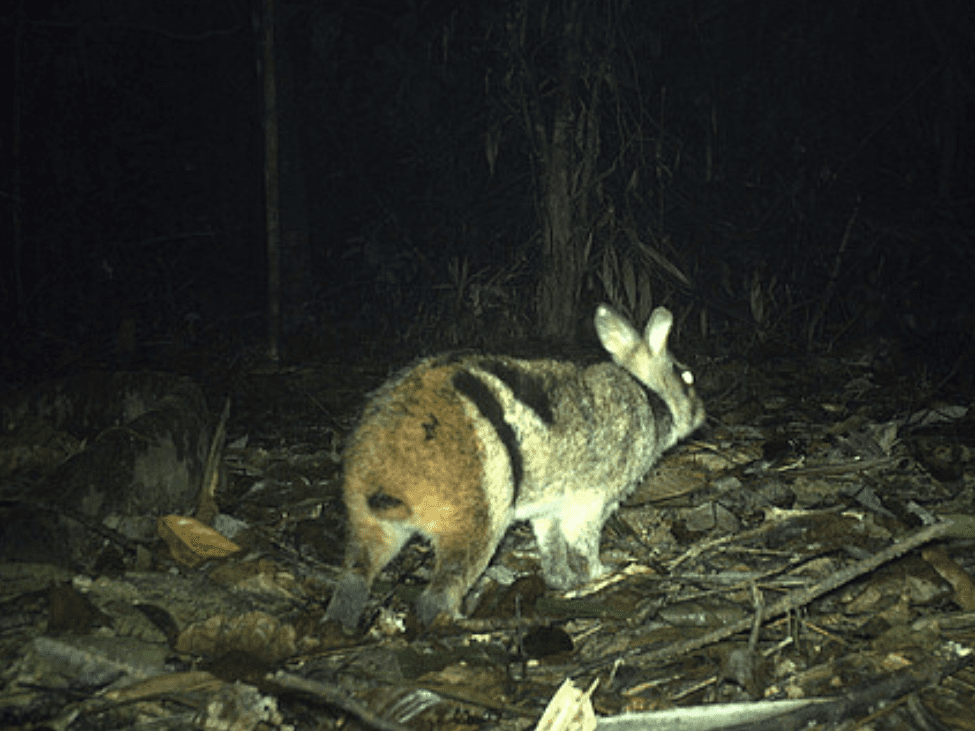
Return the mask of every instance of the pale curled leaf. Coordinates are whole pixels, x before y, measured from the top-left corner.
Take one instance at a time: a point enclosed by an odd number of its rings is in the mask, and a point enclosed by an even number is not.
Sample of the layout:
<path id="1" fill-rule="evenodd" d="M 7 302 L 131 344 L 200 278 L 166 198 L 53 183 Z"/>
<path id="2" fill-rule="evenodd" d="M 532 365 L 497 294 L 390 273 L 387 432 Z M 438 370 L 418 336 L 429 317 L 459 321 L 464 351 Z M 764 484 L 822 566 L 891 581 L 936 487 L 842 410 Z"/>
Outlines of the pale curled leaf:
<path id="1" fill-rule="evenodd" d="M 591 703 L 590 698 L 596 687 L 598 679 L 594 681 L 587 691 L 583 692 L 576 688 L 570 679 L 566 679 L 562 685 L 552 698 L 537 726 L 537 731 L 594 731 L 597 725 L 596 718 Z"/>

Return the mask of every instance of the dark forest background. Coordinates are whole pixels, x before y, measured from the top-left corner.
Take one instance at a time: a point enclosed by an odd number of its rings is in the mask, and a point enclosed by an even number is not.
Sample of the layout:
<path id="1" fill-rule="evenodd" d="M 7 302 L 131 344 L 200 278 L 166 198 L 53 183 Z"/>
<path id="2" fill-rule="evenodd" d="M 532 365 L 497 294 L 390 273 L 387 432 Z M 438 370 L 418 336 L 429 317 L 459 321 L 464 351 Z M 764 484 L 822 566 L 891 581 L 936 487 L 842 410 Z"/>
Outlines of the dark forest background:
<path id="1" fill-rule="evenodd" d="M 975 335 L 973 216 L 975 5 L 965 0 L 865 0 L 858 2 L 547 0 L 435 2 L 278 2 L 273 11 L 280 233 L 282 357 L 341 359 L 375 355 L 387 347 L 416 355 L 450 347 L 502 348 L 525 339 L 560 344 L 585 341 L 594 305 L 605 299 L 642 323 L 653 306 L 665 303 L 676 312 L 682 335 L 703 352 L 820 352 L 878 335 L 896 343 L 906 366 L 933 375 L 972 369 L 966 357 Z M 264 126 L 268 101 L 259 66 L 269 7 L 237 0 L 210 2 L 106 1 L 8 4 L 0 17 L 0 49 L 8 83 L 0 118 L 0 324 L 0 372 L 9 385 L 88 367 L 186 367 L 183 354 L 235 359 L 267 348 L 268 317 Z"/>

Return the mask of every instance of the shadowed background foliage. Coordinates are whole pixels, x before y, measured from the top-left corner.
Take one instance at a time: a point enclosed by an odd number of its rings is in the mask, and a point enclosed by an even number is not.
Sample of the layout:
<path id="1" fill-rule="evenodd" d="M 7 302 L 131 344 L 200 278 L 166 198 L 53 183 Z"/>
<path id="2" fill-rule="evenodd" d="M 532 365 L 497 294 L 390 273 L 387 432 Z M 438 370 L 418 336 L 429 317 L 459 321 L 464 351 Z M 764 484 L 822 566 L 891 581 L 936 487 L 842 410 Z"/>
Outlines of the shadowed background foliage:
<path id="1" fill-rule="evenodd" d="M 589 339 L 594 303 L 608 300 L 639 322 L 659 303 L 674 309 L 684 337 L 700 338 L 702 349 L 824 350 L 852 339 L 881 334 L 895 343 L 906 367 L 945 374 L 963 358 L 975 326 L 972 298 L 972 38 L 975 12 L 967 2 L 780 3 L 589 0 L 513 0 L 499 3 L 280 3 L 276 8 L 275 70 L 279 137 L 282 300 L 285 357 L 366 355 L 392 345 L 414 354 L 455 346 L 500 346 L 529 339 L 566 343 Z M 3 52 L 16 80 L 2 123 L 3 252 L 0 256 L 3 373 L 11 382 L 57 373 L 87 362 L 167 365 L 195 348 L 233 358 L 265 337 L 266 277 L 262 83 L 258 74 L 261 6 L 232 3 L 30 3 L 0 18 Z"/>

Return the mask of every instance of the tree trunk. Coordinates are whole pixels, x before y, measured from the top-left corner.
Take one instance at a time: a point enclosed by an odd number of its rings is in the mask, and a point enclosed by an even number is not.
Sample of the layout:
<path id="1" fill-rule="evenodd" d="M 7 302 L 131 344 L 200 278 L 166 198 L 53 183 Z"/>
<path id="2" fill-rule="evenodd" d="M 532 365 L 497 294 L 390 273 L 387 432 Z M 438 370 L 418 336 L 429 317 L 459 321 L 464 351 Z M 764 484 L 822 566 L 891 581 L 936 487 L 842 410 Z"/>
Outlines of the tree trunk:
<path id="1" fill-rule="evenodd" d="M 589 198 L 591 194 L 598 153 L 598 79 L 589 74 L 591 92 L 590 99 L 579 100 L 580 79 L 585 72 L 582 65 L 585 20 L 591 4 L 586 0 L 562 0 L 562 29 L 559 88 L 550 131 L 546 139 L 545 120 L 536 106 L 533 132 L 541 159 L 540 202 L 542 237 L 542 267 L 537 300 L 540 335 L 549 339 L 568 341 L 574 334 L 582 281 L 585 274 L 590 247 Z"/>
<path id="2" fill-rule="evenodd" d="M 542 251 L 543 266 L 538 293 L 538 315 L 542 337 L 566 341 L 574 329 L 573 324 L 584 262 L 579 260 L 577 236 L 573 234 L 575 217 L 570 192 L 570 178 L 573 159 L 572 140 L 572 116 L 571 103 L 567 94 L 560 94 L 560 102 L 555 114 L 550 143 L 542 161 L 541 199 Z"/>

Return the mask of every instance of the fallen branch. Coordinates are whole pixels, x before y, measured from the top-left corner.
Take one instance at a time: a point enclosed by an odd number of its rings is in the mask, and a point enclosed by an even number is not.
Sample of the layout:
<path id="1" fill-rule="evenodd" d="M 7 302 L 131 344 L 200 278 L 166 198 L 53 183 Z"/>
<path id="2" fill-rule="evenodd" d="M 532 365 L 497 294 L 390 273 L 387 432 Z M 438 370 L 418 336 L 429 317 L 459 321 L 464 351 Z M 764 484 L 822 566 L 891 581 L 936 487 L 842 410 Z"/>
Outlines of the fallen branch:
<path id="1" fill-rule="evenodd" d="M 953 516 L 943 522 L 928 526 L 917 531 L 873 556 L 856 563 L 810 588 L 789 593 L 766 610 L 763 614 L 763 620 L 768 620 L 796 609 L 862 575 L 872 572 L 882 565 L 930 541 L 945 537 L 967 527 L 959 523 L 961 517 Z M 686 640 L 655 651 L 647 652 L 642 648 L 636 648 L 609 655 L 582 666 L 573 677 L 600 670 L 605 667 L 639 656 L 642 663 L 665 663 L 752 628 L 753 620 L 750 616 L 739 621 L 718 628 L 699 637 Z"/>

